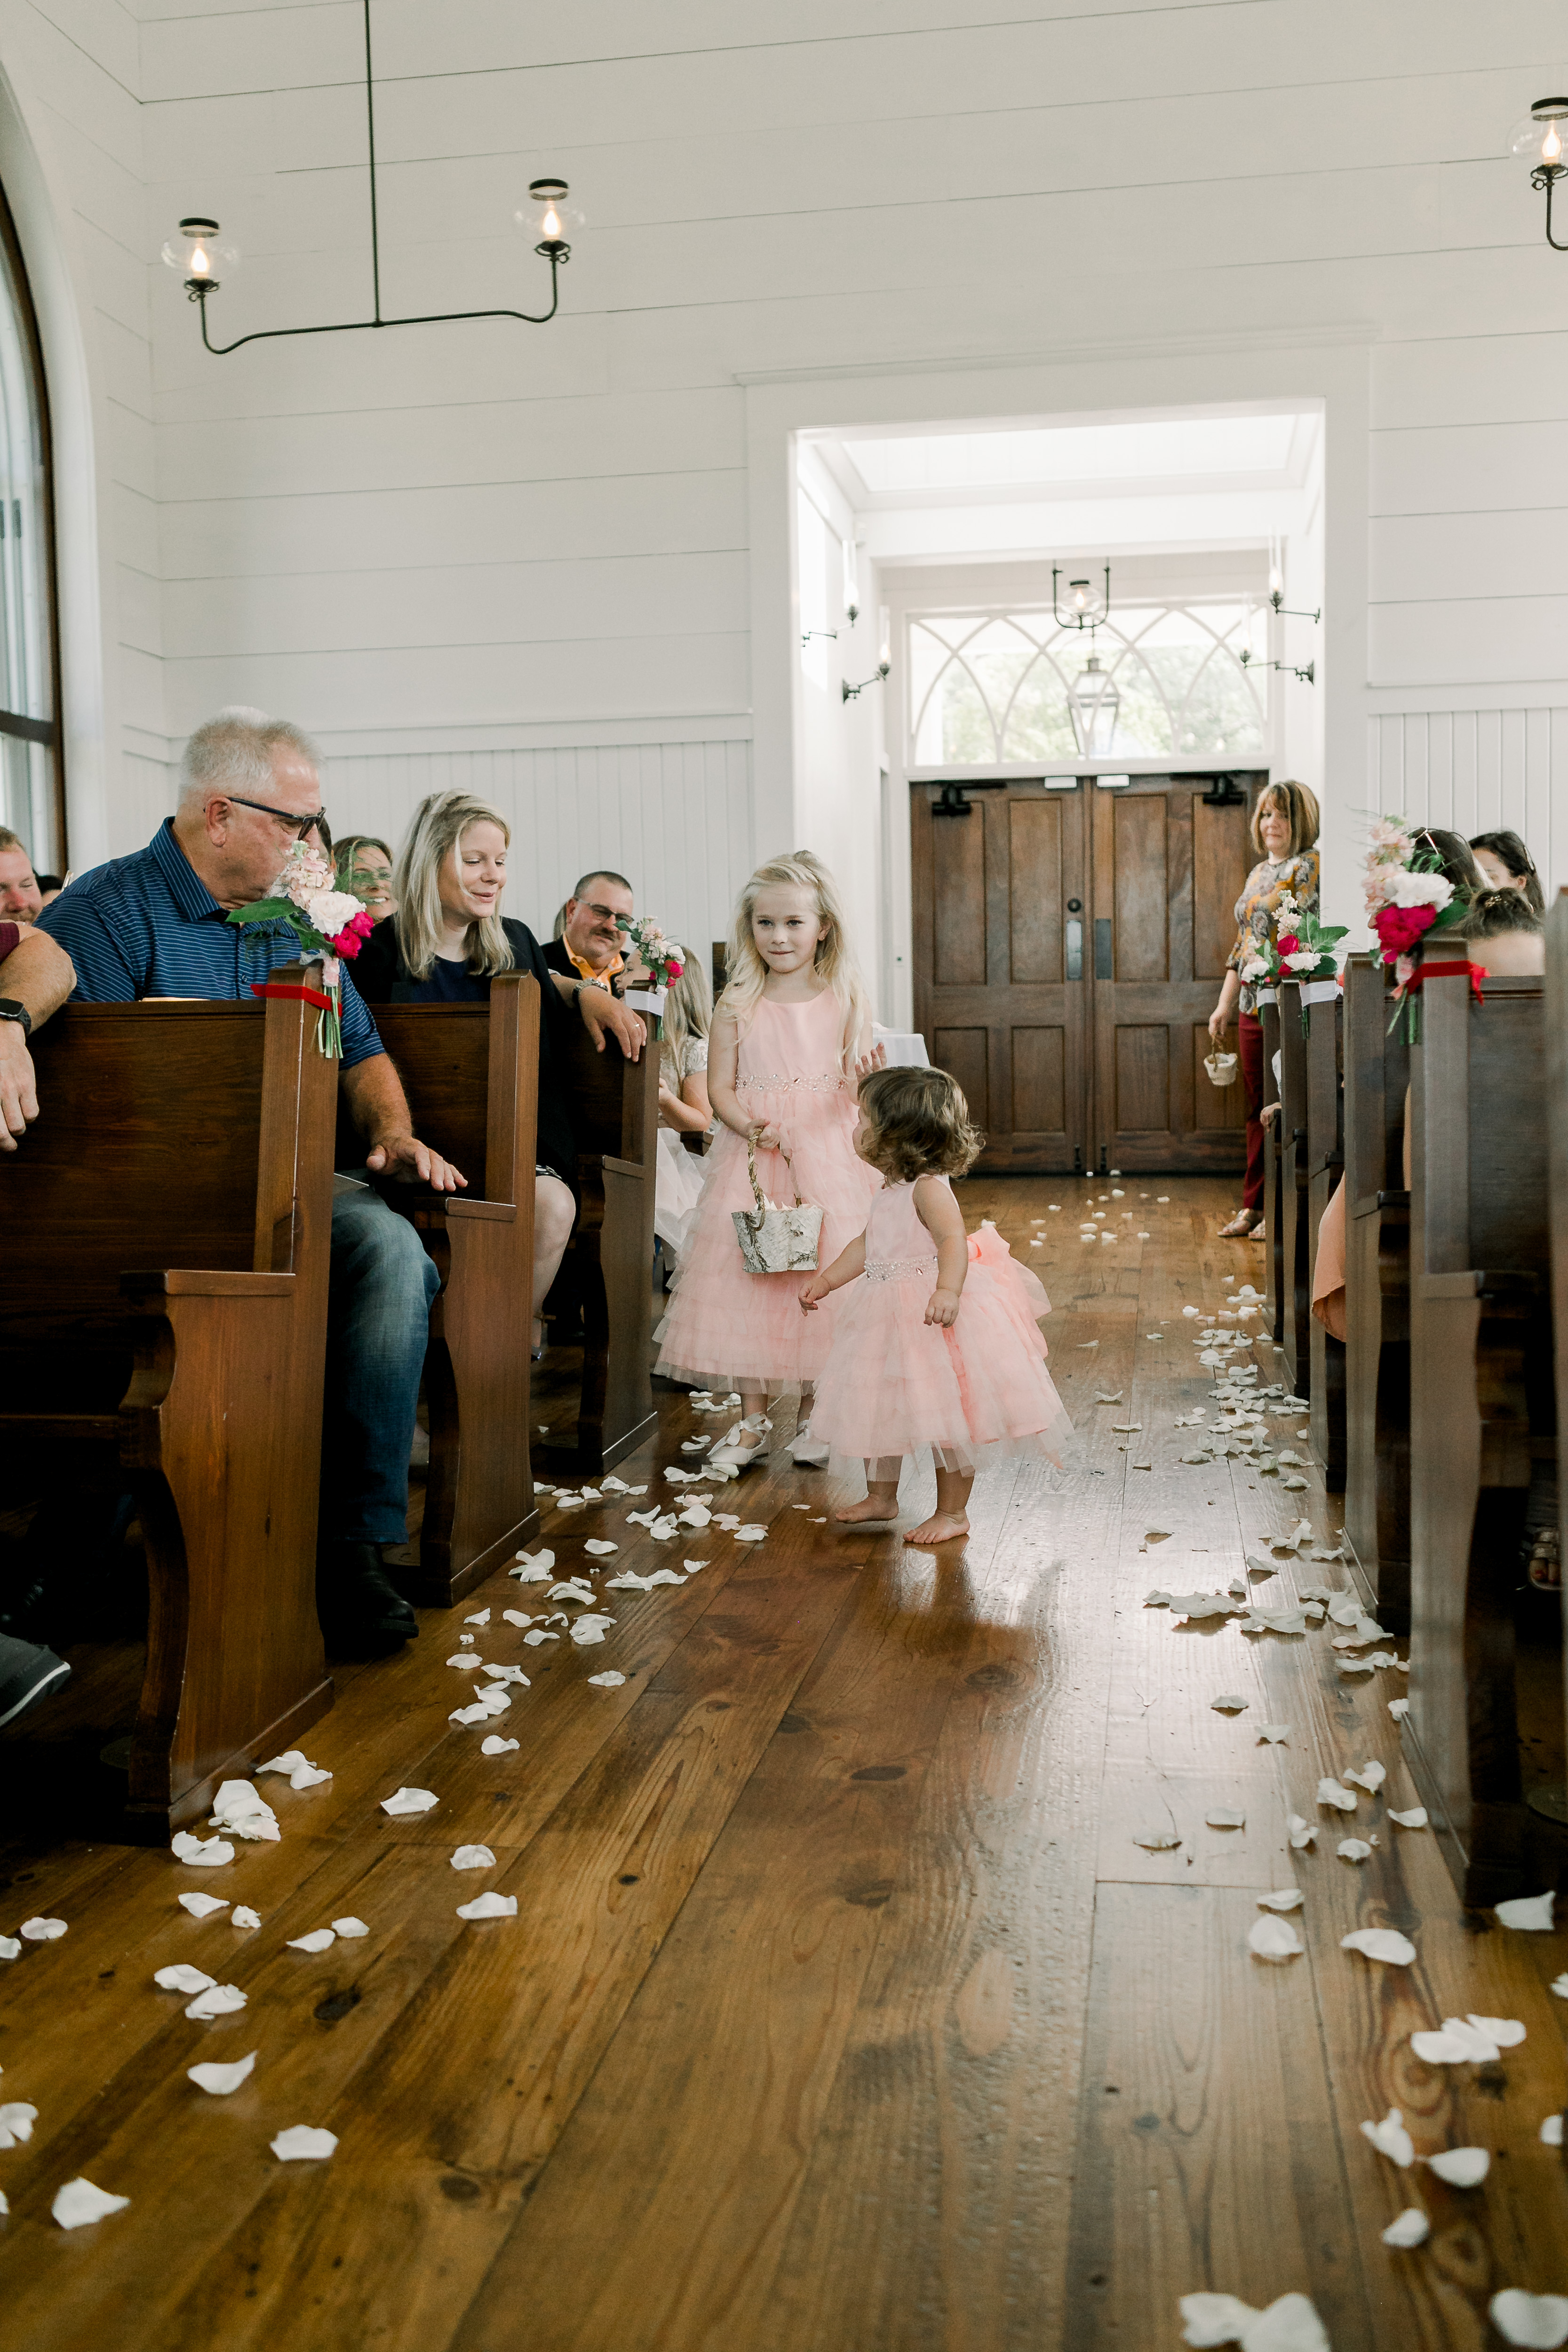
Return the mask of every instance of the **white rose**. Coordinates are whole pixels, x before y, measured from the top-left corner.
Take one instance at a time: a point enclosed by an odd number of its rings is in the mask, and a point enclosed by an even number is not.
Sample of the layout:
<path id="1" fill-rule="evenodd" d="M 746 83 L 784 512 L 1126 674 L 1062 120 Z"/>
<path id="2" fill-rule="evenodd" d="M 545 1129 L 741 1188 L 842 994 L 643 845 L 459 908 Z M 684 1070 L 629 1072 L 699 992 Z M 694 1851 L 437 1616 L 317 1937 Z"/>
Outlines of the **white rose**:
<path id="1" fill-rule="evenodd" d="M 336 891 L 322 891 L 312 895 L 306 902 L 304 910 L 310 922 L 318 932 L 329 939 L 341 932 L 354 915 L 362 911 L 362 902 L 353 895 Z"/>
<path id="2" fill-rule="evenodd" d="M 1312 970 L 1321 960 L 1319 951 L 1305 948 L 1290 954 L 1284 960 L 1292 971 L 1300 972 Z"/>
<path id="3" fill-rule="evenodd" d="M 1448 905 L 1454 895 L 1453 884 L 1438 873 L 1401 871 L 1389 877 L 1387 903 L 1406 908 L 1429 906 L 1440 911 Z"/>

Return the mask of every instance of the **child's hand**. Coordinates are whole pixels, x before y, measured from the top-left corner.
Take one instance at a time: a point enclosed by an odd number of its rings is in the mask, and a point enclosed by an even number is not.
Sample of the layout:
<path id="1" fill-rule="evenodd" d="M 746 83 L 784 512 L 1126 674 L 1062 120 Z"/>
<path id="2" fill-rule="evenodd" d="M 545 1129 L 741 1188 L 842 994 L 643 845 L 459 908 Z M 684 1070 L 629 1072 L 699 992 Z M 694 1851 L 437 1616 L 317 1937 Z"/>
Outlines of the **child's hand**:
<path id="1" fill-rule="evenodd" d="M 828 1295 L 828 1286 L 820 1272 L 809 1278 L 798 1294 L 799 1306 L 804 1313 L 815 1312 L 823 1298 Z"/>
<path id="2" fill-rule="evenodd" d="M 1281 1107 L 1278 1102 L 1263 1107 L 1259 1114 L 1259 1123 L 1265 1128 L 1270 1128 L 1278 1118 Z"/>
<path id="3" fill-rule="evenodd" d="M 783 1148 L 783 1139 L 780 1129 L 771 1125 L 752 1127 L 749 1133 L 749 1139 L 755 1149 L 761 1150 L 777 1150 Z"/>
<path id="4" fill-rule="evenodd" d="M 884 1068 L 887 1064 L 886 1049 L 884 1045 L 878 1042 L 869 1053 L 858 1058 L 854 1066 L 854 1074 L 857 1083 L 871 1072 Z"/>
<path id="5" fill-rule="evenodd" d="M 959 1292 L 939 1287 L 932 1292 L 924 1318 L 928 1325 L 948 1328 L 955 1323 L 961 1304 Z"/>

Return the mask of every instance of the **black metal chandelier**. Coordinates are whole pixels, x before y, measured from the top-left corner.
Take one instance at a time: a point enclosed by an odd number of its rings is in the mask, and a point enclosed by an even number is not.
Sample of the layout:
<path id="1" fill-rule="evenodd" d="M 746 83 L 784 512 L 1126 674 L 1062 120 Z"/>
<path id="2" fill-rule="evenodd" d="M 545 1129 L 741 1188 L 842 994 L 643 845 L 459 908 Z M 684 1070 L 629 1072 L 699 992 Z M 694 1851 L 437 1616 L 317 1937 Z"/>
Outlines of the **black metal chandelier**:
<path id="1" fill-rule="evenodd" d="M 1068 581 L 1068 609 L 1065 614 L 1060 609 L 1058 585 L 1061 575 L 1061 567 L 1053 567 L 1053 616 L 1058 628 L 1089 629 L 1093 631 L 1106 622 L 1109 614 L 1110 566 L 1107 562 L 1103 569 L 1103 592 L 1095 592 L 1087 577 Z"/>
<path id="2" fill-rule="evenodd" d="M 216 346 L 209 338 L 206 304 L 221 285 L 220 270 L 230 275 L 240 258 L 237 248 L 220 241 L 220 223 L 204 215 L 190 215 L 180 221 L 178 235 L 163 246 L 163 262 L 182 274 L 189 300 L 199 304 L 202 341 L 213 356 L 226 355 L 254 341 L 492 318 L 512 318 L 527 323 L 547 323 L 556 316 L 559 300 L 558 271 L 570 258 L 571 247 L 565 235 L 567 183 L 551 176 L 530 184 L 531 211 L 516 213 L 516 225 L 538 236 L 533 251 L 550 263 L 551 301 L 548 310 L 537 315 L 502 307 L 446 313 L 388 317 L 383 313 L 381 294 L 370 0 L 363 0 L 364 34 L 373 306 L 373 317 L 318 325 L 257 331 Z"/>
<path id="3" fill-rule="evenodd" d="M 1530 179 L 1533 189 L 1546 193 L 1545 238 L 1555 251 L 1568 251 L 1568 244 L 1553 238 L 1552 228 L 1553 188 L 1568 170 L 1563 150 L 1568 134 L 1568 97 L 1550 97 L 1534 102 L 1529 116 L 1514 126 L 1510 137 L 1510 154 L 1534 156 L 1535 163 Z"/>

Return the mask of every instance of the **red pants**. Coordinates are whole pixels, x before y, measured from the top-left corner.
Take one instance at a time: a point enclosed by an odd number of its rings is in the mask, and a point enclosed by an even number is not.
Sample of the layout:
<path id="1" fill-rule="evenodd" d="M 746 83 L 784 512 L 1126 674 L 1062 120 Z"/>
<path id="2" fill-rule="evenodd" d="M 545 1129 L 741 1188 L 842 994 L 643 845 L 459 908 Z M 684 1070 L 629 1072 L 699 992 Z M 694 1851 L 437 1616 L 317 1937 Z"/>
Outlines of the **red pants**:
<path id="1" fill-rule="evenodd" d="M 1264 1192 L 1264 1131 L 1258 1117 L 1263 1104 L 1264 1072 L 1263 1029 L 1259 1018 L 1244 1011 L 1238 1017 L 1238 1047 L 1246 1108 L 1247 1159 L 1243 1206 L 1250 1212 L 1261 1214 Z"/>

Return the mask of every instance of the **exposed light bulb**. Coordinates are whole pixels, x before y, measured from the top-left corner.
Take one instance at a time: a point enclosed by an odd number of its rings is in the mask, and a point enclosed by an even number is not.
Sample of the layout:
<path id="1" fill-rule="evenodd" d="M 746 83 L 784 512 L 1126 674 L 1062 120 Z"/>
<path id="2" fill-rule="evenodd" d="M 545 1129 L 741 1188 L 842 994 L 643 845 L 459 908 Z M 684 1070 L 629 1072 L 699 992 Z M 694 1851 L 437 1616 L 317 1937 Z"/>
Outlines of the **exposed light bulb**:
<path id="1" fill-rule="evenodd" d="M 549 240 L 560 240 L 563 236 L 562 225 L 555 205 L 552 202 L 547 207 L 542 226 L 542 236 Z"/>
<path id="2" fill-rule="evenodd" d="M 1561 161 L 1563 153 L 1563 141 L 1554 121 L 1548 125 L 1545 136 L 1542 143 L 1541 153 L 1542 163 L 1556 164 Z"/>
<path id="3" fill-rule="evenodd" d="M 1282 572 L 1279 563 L 1270 565 L 1268 579 L 1268 592 L 1271 596 L 1282 594 L 1283 591 Z"/>
<path id="4" fill-rule="evenodd" d="M 204 277 L 211 275 L 211 262 L 203 246 L 198 242 L 194 248 L 190 259 L 189 267 L 192 276 Z"/>

